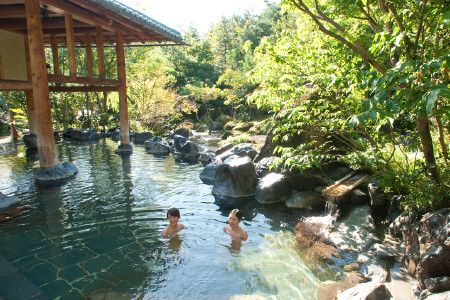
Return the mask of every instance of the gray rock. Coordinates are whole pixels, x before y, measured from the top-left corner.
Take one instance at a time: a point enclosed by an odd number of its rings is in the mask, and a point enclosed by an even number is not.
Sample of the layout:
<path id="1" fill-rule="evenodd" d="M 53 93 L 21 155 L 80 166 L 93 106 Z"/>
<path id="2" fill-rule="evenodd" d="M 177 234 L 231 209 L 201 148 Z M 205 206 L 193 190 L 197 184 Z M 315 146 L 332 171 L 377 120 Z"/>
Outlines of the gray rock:
<path id="1" fill-rule="evenodd" d="M 145 147 L 147 152 L 151 154 L 158 155 L 168 155 L 170 152 L 170 147 L 167 145 L 160 142 L 155 142 L 151 140 L 147 140 L 144 144 Z"/>
<path id="2" fill-rule="evenodd" d="M 291 195 L 287 200 L 286 202 L 286 206 L 292 208 L 309 209 L 317 206 L 324 205 L 325 203 L 320 194 L 317 193 L 312 191 L 303 191 L 301 192 L 293 191 Z"/>
<path id="3" fill-rule="evenodd" d="M 223 140 L 229 139 L 228 138 L 233 136 L 233 133 L 230 131 L 225 131 L 221 137 L 222 141 Z"/>
<path id="4" fill-rule="evenodd" d="M 410 218 L 409 214 L 406 210 L 396 218 L 389 226 L 389 233 L 393 236 L 397 238 L 401 238 L 402 236 L 402 231 L 406 229 L 406 227 L 410 222 Z"/>
<path id="5" fill-rule="evenodd" d="M 287 173 L 283 172 L 287 177 L 291 185 L 295 190 L 300 191 L 314 190 L 316 187 L 321 186 L 327 185 L 327 183 L 321 175 L 317 173 L 310 170 L 306 170 L 301 173 L 297 168 L 293 168 L 293 169 L 284 171 Z"/>
<path id="6" fill-rule="evenodd" d="M 353 171 L 353 170 L 347 167 L 343 166 L 335 166 L 331 168 L 326 172 L 328 178 L 333 182 L 339 180 L 345 176 Z"/>
<path id="7" fill-rule="evenodd" d="M 215 183 L 216 173 L 217 169 L 220 164 L 215 163 L 211 163 L 207 165 L 206 165 L 204 169 L 202 171 L 199 176 L 203 183 L 207 184 L 208 185 L 214 185 Z"/>
<path id="8" fill-rule="evenodd" d="M 248 157 L 252 159 L 253 160 L 257 153 L 258 152 L 254 149 L 252 144 L 245 143 L 230 147 L 227 151 L 223 151 L 223 149 L 227 149 L 230 145 L 227 145 L 216 151 L 216 160 L 222 161 L 222 162 L 226 160 L 229 156 L 236 155 L 244 157 Z"/>
<path id="9" fill-rule="evenodd" d="M 356 204 L 368 204 L 370 200 L 370 199 L 369 195 L 360 189 L 356 189 L 352 191 L 349 197 L 350 198 L 350 202 Z"/>
<path id="10" fill-rule="evenodd" d="M 366 252 L 372 244 L 379 241 L 376 234 L 375 224 L 371 215 L 371 207 L 358 205 L 351 207 L 348 213 L 342 217 L 342 218 L 338 223 L 335 230 L 330 235 L 330 241 L 336 245 L 341 250 L 350 250 L 358 252 Z"/>
<path id="11" fill-rule="evenodd" d="M 390 249 L 384 245 L 383 245 L 379 243 L 375 243 L 370 247 L 369 252 L 371 255 L 375 257 L 383 260 L 394 259 L 396 254 Z"/>
<path id="12" fill-rule="evenodd" d="M 71 138 L 72 140 L 83 141 L 91 141 L 100 139 L 100 135 L 96 132 L 92 130 L 85 130 L 75 129 L 77 130 L 73 130 L 71 134 Z"/>
<path id="13" fill-rule="evenodd" d="M 222 207 L 229 207 L 238 206 L 244 202 L 254 198 L 256 182 L 257 181 L 255 168 L 251 158 L 247 157 L 241 157 L 237 155 L 232 155 L 222 163 L 224 164 L 219 165 L 216 171 L 214 186 L 211 193 L 214 195 L 216 204 Z"/>
<path id="14" fill-rule="evenodd" d="M 129 144 L 122 144 L 118 145 L 117 149 L 115 151 L 116 154 L 123 154 L 125 155 L 130 154 L 134 151 L 133 150 L 131 143 Z"/>
<path id="15" fill-rule="evenodd" d="M 378 183 L 369 183 L 368 186 L 369 193 L 370 199 L 370 205 L 374 213 L 379 216 L 385 216 L 388 208 L 388 203 L 386 195 L 382 193 L 381 188 L 380 188 Z"/>
<path id="16" fill-rule="evenodd" d="M 209 129 L 207 125 L 205 124 L 204 124 L 200 126 L 195 130 L 200 133 L 207 132 L 209 131 Z"/>
<path id="17" fill-rule="evenodd" d="M 20 201 L 20 199 L 16 196 L 9 196 L 4 194 L 0 192 L 0 210 L 4 210 L 9 208 L 7 207 L 11 207 L 19 203 Z"/>
<path id="18" fill-rule="evenodd" d="M 258 178 L 261 178 L 265 176 L 269 173 L 271 172 L 275 172 L 279 173 L 281 171 L 280 167 L 271 169 L 271 166 L 280 158 L 273 156 L 269 157 L 268 157 L 261 159 L 258 163 L 257 162 L 255 167 Z"/>
<path id="19" fill-rule="evenodd" d="M 424 300 L 450 300 L 450 291 L 447 291 L 442 293 L 436 294 L 432 294 L 427 296 Z"/>
<path id="20" fill-rule="evenodd" d="M 223 128 L 224 126 L 225 125 L 221 122 L 211 121 L 211 129 L 214 130 L 219 130 Z"/>
<path id="21" fill-rule="evenodd" d="M 213 152 L 211 151 L 207 151 L 205 152 L 201 152 L 199 157 L 199 161 L 201 162 L 203 166 L 205 166 L 212 162 L 214 160 L 215 156 Z"/>
<path id="22" fill-rule="evenodd" d="M 235 147 L 234 144 L 230 143 L 223 145 L 222 147 L 217 150 L 216 149 L 215 155 L 218 156 Z"/>
<path id="23" fill-rule="evenodd" d="M 58 184 L 70 178 L 78 173 L 77 167 L 71 162 L 64 162 L 66 163 L 56 165 L 51 167 L 43 168 L 42 167 L 38 170 L 36 174 L 36 178 L 37 182 L 41 185 L 49 185 Z"/>
<path id="24" fill-rule="evenodd" d="M 438 293 L 450 290 L 450 277 L 444 276 L 440 277 L 430 278 L 424 280 L 424 283 L 427 290 L 431 293 Z"/>
<path id="25" fill-rule="evenodd" d="M 373 282 L 368 282 L 366 283 L 362 283 L 352 288 L 348 289 L 343 292 L 337 294 L 337 299 L 340 300 L 379 300 L 390 299 L 391 296 L 389 291 L 385 285 L 381 283 Z"/>
<path id="26" fill-rule="evenodd" d="M 138 133 L 134 133 L 133 138 L 133 142 L 137 144 L 144 144 L 145 142 L 146 141 L 152 138 L 153 138 L 153 134 L 150 132 L 142 132 Z"/>
<path id="27" fill-rule="evenodd" d="M 367 263 L 371 258 L 366 254 L 368 253 L 362 253 L 358 255 L 357 259 L 357 263 L 361 265 Z"/>
<path id="28" fill-rule="evenodd" d="M 259 181 L 256 187 L 255 194 L 255 199 L 259 202 L 265 204 L 269 204 L 281 202 L 286 201 L 290 195 L 292 190 L 289 183 L 287 179 L 284 175 L 276 173 L 270 173 Z"/>
<path id="29" fill-rule="evenodd" d="M 23 139 L 25 146 L 29 149 L 37 149 L 37 136 L 38 135 L 34 134 L 23 135 Z"/>
<path id="30" fill-rule="evenodd" d="M 428 214 L 423 217 L 420 223 L 419 230 L 419 242 L 422 250 L 425 249 L 425 253 L 420 258 L 417 268 L 417 277 L 421 288 L 425 287 L 424 281 L 429 278 L 440 277 L 445 276 L 450 277 L 450 209 L 447 208 L 437 212 Z"/>
<path id="31" fill-rule="evenodd" d="M 175 135 L 173 136 L 174 142 L 174 146 L 176 150 L 177 151 L 181 151 L 181 147 L 188 141 L 188 138 L 185 137 L 180 135 Z"/>
<path id="32" fill-rule="evenodd" d="M 185 137 L 187 139 L 189 139 L 190 135 L 190 133 L 189 129 L 185 128 L 178 128 L 180 129 L 176 129 L 171 136 L 176 137 L 174 136 L 179 135 Z"/>
<path id="33" fill-rule="evenodd" d="M 370 259 L 370 260 L 363 264 L 361 267 L 360 271 L 363 277 L 374 282 L 377 282 L 382 283 L 386 282 L 388 277 L 388 273 L 386 270 L 386 262 L 378 259 Z"/>

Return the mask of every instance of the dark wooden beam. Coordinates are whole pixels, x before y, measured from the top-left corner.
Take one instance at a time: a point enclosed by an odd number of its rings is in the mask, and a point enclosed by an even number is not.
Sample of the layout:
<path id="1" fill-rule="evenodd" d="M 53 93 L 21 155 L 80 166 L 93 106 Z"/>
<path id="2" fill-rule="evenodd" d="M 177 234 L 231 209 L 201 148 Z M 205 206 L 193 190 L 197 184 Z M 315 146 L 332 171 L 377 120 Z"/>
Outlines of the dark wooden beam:
<path id="1" fill-rule="evenodd" d="M 82 77 L 72 76 L 68 76 L 52 74 L 48 74 L 47 76 L 49 82 L 58 83 L 70 83 L 79 84 L 100 85 L 106 85 L 121 86 L 123 81 L 119 80 L 112 79 L 96 78 Z"/>
<path id="2" fill-rule="evenodd" d="M 25 91 L 28 90 L 32 90 L 32 82 L 28 81 L 7 80 L 1 80 L 0 78 L 0 90 L 21 90 Z"/>
<path id="3" fill-rule="evenodd" d="M 120 87 L 118 86 L 50 86 L 49 88 L 50 92 L 116 92 L 118 91 Z"/>

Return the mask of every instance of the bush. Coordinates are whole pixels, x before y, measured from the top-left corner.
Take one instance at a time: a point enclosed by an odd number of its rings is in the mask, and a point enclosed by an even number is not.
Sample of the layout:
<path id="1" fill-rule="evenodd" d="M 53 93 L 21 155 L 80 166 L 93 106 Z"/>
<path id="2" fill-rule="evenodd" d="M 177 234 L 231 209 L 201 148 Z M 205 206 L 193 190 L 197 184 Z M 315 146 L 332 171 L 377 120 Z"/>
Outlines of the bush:
<path id="1" fill-rule="evenodd" d="M 0 136 L 9 136 L 10 134 L 10 129 L 8 124 L 1 121 L 0 122 Z"/>
<path id="2" fill-rule="evenodd" d="M 410 210 L 421 213 L 436 211 L 446 207 L 450 207 L 450 167 L 446 166 L 441 169 L 440 175 L 441 177 L 441 184 L 436 183 L 430 176 L 426 176 L 426 174 L 422 174 L 415 180 L 411 184 L 409 188 L 410 192 L 405 198 L 405 201 L 401 203 L 402 208 L 406 210 Z"/>
<path id="3" fill-rule="evenodd" d="M 232 136 L 227 138 L 224 143 L 227 144 L 227 143 L 231 143 L 237 145 L 243 143 L 244 143 L 249 139 L 249 135 L 244 133 L 243 134 L 236 136 Z"/>

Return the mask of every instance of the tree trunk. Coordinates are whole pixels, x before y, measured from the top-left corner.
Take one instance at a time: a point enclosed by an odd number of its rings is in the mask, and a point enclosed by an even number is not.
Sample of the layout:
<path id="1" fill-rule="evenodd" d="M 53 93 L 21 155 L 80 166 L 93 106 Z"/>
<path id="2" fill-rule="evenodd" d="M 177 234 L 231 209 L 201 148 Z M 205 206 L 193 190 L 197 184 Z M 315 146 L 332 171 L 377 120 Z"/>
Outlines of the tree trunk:
<path id="1" fill-rule="evenodd" d="M 418 117 L 417 122 L 417 129 L 420 137 L 422 148 L 424 155 L 426 165 L 430 176 L 438 183 L 440 183 L 440 181 L 438 169 L 434 155 L 434 151 L 433 147 L 432 138 L 430 132 L 428 116 L 426 115 L 422 117 Z"/>
<path id="2" fill-rule="evenodd" d="M 445 137 L 442 121 L 440 117 L 441 116 L 436 116 L 435 118 L 438 126 L 439 137 L 438 137 L 442 150 L 442 154 L 444 158 L 446 166 L 447 164 L 448 166 L 448 150 L 447 146 L 445 142 Z"/>

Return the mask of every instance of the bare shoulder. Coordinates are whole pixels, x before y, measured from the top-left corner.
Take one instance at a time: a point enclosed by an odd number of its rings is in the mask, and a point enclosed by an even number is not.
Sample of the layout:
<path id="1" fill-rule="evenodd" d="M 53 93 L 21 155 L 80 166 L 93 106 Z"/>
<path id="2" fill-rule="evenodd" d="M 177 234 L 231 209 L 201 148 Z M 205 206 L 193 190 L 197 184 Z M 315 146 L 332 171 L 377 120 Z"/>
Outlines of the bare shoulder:
<path id="1" fill-rule="evenodd" d="M 169 233 L 168 232 L 168 226 L 166 226 L 163 230 L 161 234 L 163 238 L 164 237 L 168 237 Z"/>
<path id="2" fill-rule="evenodd" d="M 246 231 L 245 230 L 241 228 L 241 237 L 244 241 L 248 239 L 248 235 Z"/>

